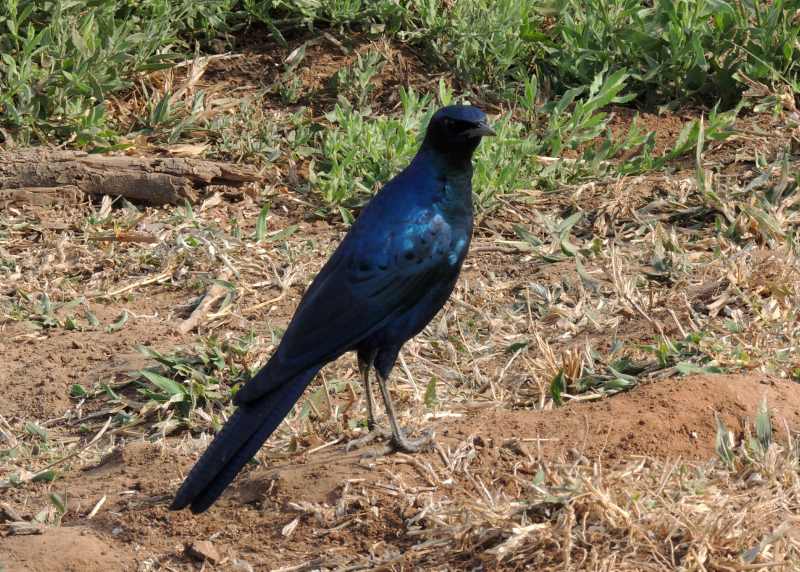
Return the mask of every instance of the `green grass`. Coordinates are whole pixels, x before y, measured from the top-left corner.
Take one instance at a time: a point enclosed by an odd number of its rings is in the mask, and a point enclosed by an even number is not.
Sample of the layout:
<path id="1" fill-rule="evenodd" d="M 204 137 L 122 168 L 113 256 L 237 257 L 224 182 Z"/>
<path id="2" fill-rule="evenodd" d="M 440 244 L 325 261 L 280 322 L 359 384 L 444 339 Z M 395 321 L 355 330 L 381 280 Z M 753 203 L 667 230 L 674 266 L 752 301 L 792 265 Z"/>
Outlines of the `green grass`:
<path id="1" fill-rule="evenodd" d="M 713 102 L 721 100 L 728 106 L 735 105 L 744 89 L 741 74 L 766 84 L 781 83 L 797 88 L 798 70 L 796 41 L 800 25 L 794 15 L 800 6 L 798 0 L 737 2 L 720 0 L 672 0 L 646 3 L 639 0 L 556 0 L 547 2 L 468 0 L 447 4 L 434 0 L 420 0 L 364 2 L 360 0 L 292 0 L 280 2 L 250 0 L 242 8 L 272 28 L 278 37 L 299 27 L 353 28 L 373 34 L 384 33 L 425 48 L 430 61 L 453 73 L 467 85 L 490 96 L 507 99 L 532 72 L 548 83 L 556 94 L 590 83 L 602 71 L 631 70 L 631 88 L 645 103 L 660 104 L 686 100 Z"/>
<path id="2" fill-rule="evenodd" d="M 597 75 L 587 88 L 574 88 L 557 100 L 538 103 L 536 80 L 531 78 L 526 87 L 527 96 L 523 98 L 517 111 L 504 113 L 494 123 L 498 135 L 483 141 L 476 155 L 474 181 L 475 200 L 480 209 L 495 206 L 497 197 L 520 188 L 537 186 L 550 187 L 610 173 L 631 174 L 662 168 L 671 160 L 694 151 L 698 141 L 700 125 L 699 120 L 688 123 L 670 151 L 655 155 L 653 133 L 639 131 L 635 124 L 621 137 L 614 137 L 608 128 L 610 117 L 605 108 L 612 103 L 624 103 L 633 97 L 626 89 L 629 75 L 623 70 L 613 74 Z M 469 103 L 467 99 L 457 97 L 441 82 L 436 97 L 419 95 L 413 90 L 402 90 L 400 111 L 394 116 L 371 116 L 346 102 L 338 103 L 326 117 L 331 126 L 317 132 L 310 182 L 313 192 L 320 193 L 322 202 L 331 207 L 348 208 L 359 205 L 408 162 L 418 148 L 421 131 L 437 107 L 455 102 Z M 737 110 L 723 113 L 711 110 L 705 129 L 707 139 L 722 140 L 729 136 Z M 565 150 L 578 155 L 577 160 L 565 162 L 541 161 L 540 156 L 548 159 L 561 156 Z M 612 158 L 625 151 L 635 151 L 625 162 L 612 162 Z"/>
<path id="3" fill-rule="evenodd" d="M 180 428 L 212 428 L 217 431 L 221 425 L 220 414 L 230 408 L 232 398 L 238 386 L 250 378 L 253 373 L 248 365 L 255 347 L 254 336 L 247 336 L 240 339 L 222 341 L 213 337 L 205 338 L 191 350 L 180 350 L 167 354 L 145 347 L 138 348 L 141 353 L 155 362 L 154 366 L 131 373 L 130 380 L 112 386 L 104 383 L 91 390 L 79 386 L 73 387 L 73 397 L 105 397 L 108 403 L 122 406 L 114 421 L 117 427 L 136 426 L 145 423 L 158 435 L 168 434 Z"/>
<path id="4" fill-rule="evenodd" d="M 717 0 L 685 0 L 654 2 L 650 8 L 635 0 L 577 2 L 567 0 L 558 13 L 558 33 L 549 39 L 559 41 L 551 45 L 545 66 L 560 83 L 581 85 L 589 81 L 599 69 L 624 67 L 631 70 L 637 93 L 647 102 L 656 104 L 684 101 L 690 99 L 712 103 L 720 99 L 728 106 L 734 105 L 740 98 L 744 86 L 740 74 L 768 84 L 785 82 L 797 87 L 796 41 L 799 27 L 794 15 L 800 4 L 795 1 L 779 1 L 729 2 Z"/>
<path id="5" fill-rule="evenodd" d="M 57 1 L 53 2 L 8 0 L 0 9 L 0 24 L 4 30 L 0 37 L 0 122 L 22 143 L 53 140 L 70 141 L 77 147 L 110 137 L 106 108 L 108 95 L 129 87 L 136 73 L 170 66 L 169 49 L 163 49 L 176 41 L 175 30 L 170 24 L 178 18 L 180 11 L 166 2 L 145 2 L 124 14 L 125 3 L 113 1 L 97 2 L 89 11 L 76 2 Z"/>
<path id="6" fill-rule="evenodd" d="M 699 134 L 697 121 L 687 127 L 670 152 L 655 155 L 653 134 L 634 127 L 627 133 L 613 138 L 608 127 L 610 104 L 655 108 L 690 103 L 710 110 L 705 137 L 720 140 L 730 135 L 729 124 L 745 103 L 741 97 L 749 81 L 759 82 L 774 94 L 800 91 L 796 46 L 800 21 L 792 16 L 800 7 L 800 0 L 736 2 L 718 0 L 645 2 L 630 0 L 607 0 L 546 2 L 462 0 L 450 6 L 436 0 L 217 0 L 206 2 L 151 0 L 98 0 L 88 5 L 66 0 L 13 0 L 0 6 L 0 137 L 18 145 L 57 143 L 99 151 L 125 147 L 138 136 L 157 144 L 197 143 L 208 157 L 259 164 L 311 162 L 306 188 L 323 209 L 341 210 L 344 218 L 412 157 L 432 108 L 452 101 L 490 103 L 499 108 L 498 137 L 481 145 L 474 184 L 478 206 L 491 208 L 498 196 L 532 184 L 547 188 L 609 173 L 634 174 L 663 168 L 667 162 L 694 149 Z M 189 96 L 152 80 L 149 73 L 220 48 L 247 49 L 247 30 L 295 50 L 272 84 L 261 91 L 243 95 L 238 106 L 221 108 L 200 88 Z M 375 106 L 375 79 L 387 63 L 385 55 L 375 49 L 358 54 L 327 79 L 328 98 L 306 93 L 297 71 L 307 63 L 304 45 L 296 43 L 310 30 L 322 30 L 342 40 L 343 49 L 351 50 L 353 35 L 412 47 L 431 73 L 444 74 L 437 93 L 425 93 L 408 86 L 399 95 L 400 106 L 388 113 Z M 270 97 L 277 106 L 314 102 L 323 106 L 323 114 L 294 110 L 285 129 L 263 106 Z M 116 111 L 116 102 L 134 95 L 141 104 L 124 118 Z M 573 160 L 565 162 L 539 161 L 537 157 L 558 158 L 566 154 Z M 774 107 L 777 98 L 757 103 Z"/>

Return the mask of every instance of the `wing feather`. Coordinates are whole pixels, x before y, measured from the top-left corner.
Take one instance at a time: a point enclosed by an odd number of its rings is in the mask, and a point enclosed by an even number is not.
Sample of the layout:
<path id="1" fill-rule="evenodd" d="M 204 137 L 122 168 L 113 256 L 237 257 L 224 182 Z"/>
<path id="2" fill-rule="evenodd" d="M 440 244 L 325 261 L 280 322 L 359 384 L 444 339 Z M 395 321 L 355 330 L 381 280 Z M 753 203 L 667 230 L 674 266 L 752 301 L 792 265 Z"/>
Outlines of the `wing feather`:
<path id="1" fill-rule="evenodd" d="M 459 270 L 452 263 L 453 232 L 442 216 L 431 209 L 420 212 L 414 220 L 382 229 L 383 240 L 375 240 L 374 234 L 363 241 L 357 232 L 345 239 L 304 295 L 282 339 L 278 349 L 263 370 L 237 393 L 237 403 L 253 402 L 299 372 L 332 360 L 352 349 L 394 317 L 403 313 L 424 297 L 430 287 Z"/>

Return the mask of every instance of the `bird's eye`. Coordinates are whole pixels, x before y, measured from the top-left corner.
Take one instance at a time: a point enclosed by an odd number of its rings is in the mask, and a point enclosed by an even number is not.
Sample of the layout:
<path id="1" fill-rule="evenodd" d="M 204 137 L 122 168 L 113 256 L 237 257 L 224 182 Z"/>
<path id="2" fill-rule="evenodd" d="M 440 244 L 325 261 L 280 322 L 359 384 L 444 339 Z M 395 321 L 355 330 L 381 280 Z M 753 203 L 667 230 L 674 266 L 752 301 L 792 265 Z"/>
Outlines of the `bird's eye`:
<path id="1" fill-rule="evenodd" d="M 453 127 L 455 123 L 455 122 L 453 119 L 449 118 L 445 118 L 443 122 L 445 127 L 449 128 L 448 129 Z"/>

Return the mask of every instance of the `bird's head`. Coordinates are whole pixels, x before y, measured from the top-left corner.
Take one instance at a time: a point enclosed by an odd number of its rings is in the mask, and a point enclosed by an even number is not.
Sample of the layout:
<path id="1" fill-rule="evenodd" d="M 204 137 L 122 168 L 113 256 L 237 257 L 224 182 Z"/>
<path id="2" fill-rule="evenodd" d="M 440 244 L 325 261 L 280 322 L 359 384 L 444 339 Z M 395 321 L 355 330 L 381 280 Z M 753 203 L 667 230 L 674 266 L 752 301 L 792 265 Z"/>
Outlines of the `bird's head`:
<path id="1" fill-rule="evenodd" d="M 476 107 L 465 105 L 451 105 L 440 109 L 433 115 L 427 129 L 424 145 L 431 147 L 439 153 L 452 160 L 459 161 L 469 161 L 482 137 L 495 135 L 494 131 L 489 125 L 485 113 Z"/>

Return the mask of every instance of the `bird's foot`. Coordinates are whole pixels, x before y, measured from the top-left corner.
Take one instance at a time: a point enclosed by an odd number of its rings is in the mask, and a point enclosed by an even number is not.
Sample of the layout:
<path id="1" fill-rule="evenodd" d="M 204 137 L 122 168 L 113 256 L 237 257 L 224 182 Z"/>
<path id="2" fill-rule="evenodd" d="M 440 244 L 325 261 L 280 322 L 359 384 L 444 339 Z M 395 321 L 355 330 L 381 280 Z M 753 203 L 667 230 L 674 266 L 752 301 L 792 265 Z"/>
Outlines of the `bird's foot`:
<path id="1" fill-rule="evenodd" d="M 432 429 L 428 429 L 424 430 L 419 438 L 411 439 L 405 436 L 401 428 L 399 435 L 395 435 L 387 428 L 375 427 L 365 435 L 347 443 L 345 450 L 348 452 L 372 443 L 379 440 L 388 440 L 387 445 L 383 451 L 368 453 L 368 457 L 380 456 L 394 452 L 415 453 L 431 449 L 434 441 L 434 433 Z"/>
<path id="2" fill-rule="evenodd" d="M 432 429 L 427 429 L 422 432 L 422 437 L 414 439 L 410 439 L 404 436 L 402 431 L 397 435 L 392 435 L 391 443 L 395 450 L 406 453 L 417 453 L 432 448 L 434 440 L 434 433 Z"/>
<path id="3" fill-rule="evenodd" d="M 387 428 L 372 426 L 367 434 L 363 436 L 348 442 L 345 448 L 346 451 L 351 451 L 369 444 L 377 440 L 384 439 L 390 439 L 392 435 L 391 431 Z"/>

